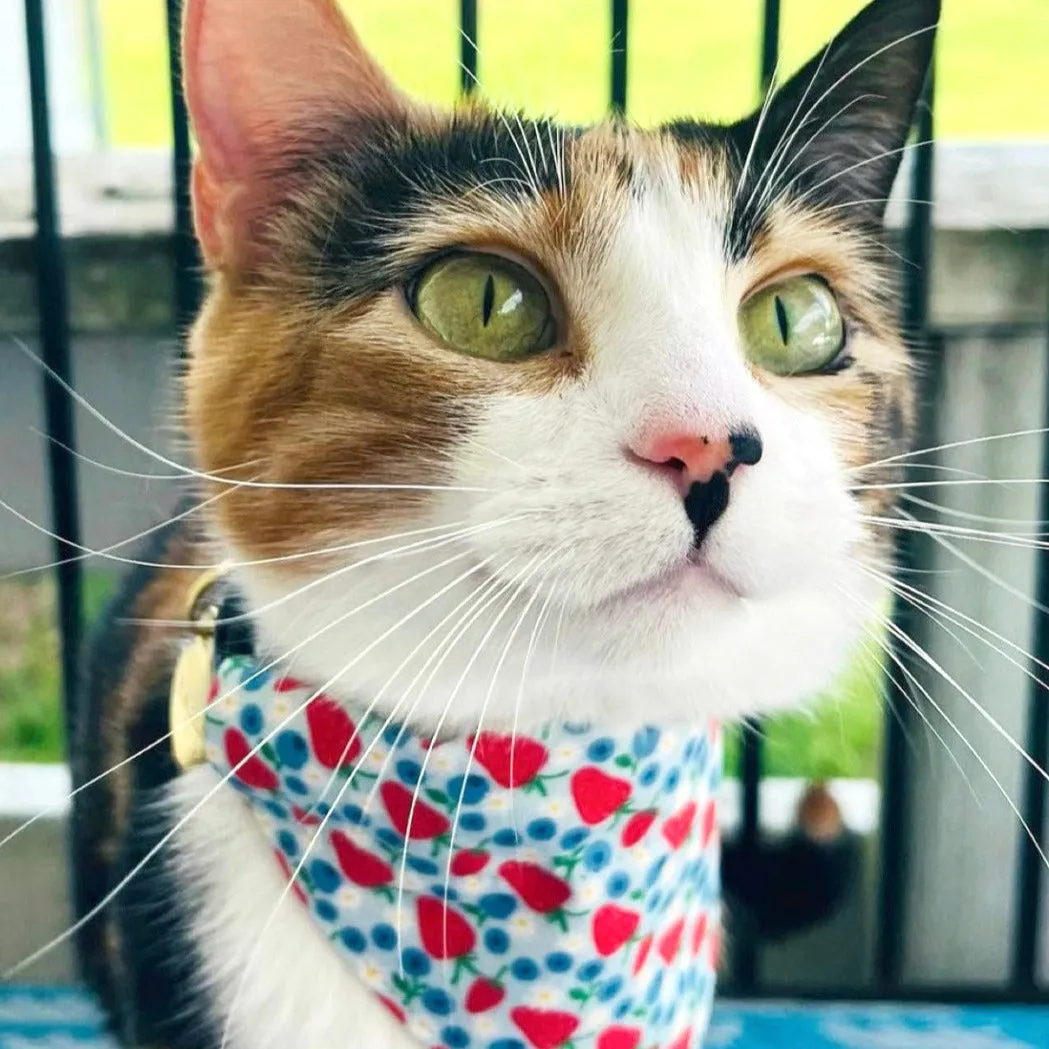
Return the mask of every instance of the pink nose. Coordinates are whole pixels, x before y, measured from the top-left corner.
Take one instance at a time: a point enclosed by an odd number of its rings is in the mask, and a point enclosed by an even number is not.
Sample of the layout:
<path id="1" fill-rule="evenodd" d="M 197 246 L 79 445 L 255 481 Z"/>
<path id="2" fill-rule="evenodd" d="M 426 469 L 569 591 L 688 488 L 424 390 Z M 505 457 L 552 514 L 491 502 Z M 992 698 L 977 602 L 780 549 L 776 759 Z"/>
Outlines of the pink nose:
<path id="1" fill-rule="evenodd" d="M 637 457 L 672 472 L 679 481 L 683 492 L 687 492 L 694 484 L 707 484 L 716 474 L 723 473 L 730 477 L 740 465 L 754 465 L 760 460 L 763 450 L 760 437 L 752 431 L 733 433 L 726 438 L 716 439 L 692 433 L 665 431 L 639 441 L 631 449 Z"/>

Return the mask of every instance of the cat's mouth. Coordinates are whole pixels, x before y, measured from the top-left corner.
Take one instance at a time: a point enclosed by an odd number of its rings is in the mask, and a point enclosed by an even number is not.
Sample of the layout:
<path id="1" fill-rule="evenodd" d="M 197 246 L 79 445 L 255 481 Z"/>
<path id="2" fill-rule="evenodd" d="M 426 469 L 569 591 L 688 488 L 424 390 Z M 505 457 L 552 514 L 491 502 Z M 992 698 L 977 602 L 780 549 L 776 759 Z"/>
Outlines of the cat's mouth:
<path id="1" fill-rule="evenodd" d="M 735 602 L 745 600 L 748 596 L 742 588 L 716 567 L 709 560 L 700 550 L 694 550 L 678 562 L 651 578 L 629 586 L 609 598 L 609 602 L 615 604 L 672 599 L 676 598 L 689 601 L 708 596 L 712 601 Z"/>

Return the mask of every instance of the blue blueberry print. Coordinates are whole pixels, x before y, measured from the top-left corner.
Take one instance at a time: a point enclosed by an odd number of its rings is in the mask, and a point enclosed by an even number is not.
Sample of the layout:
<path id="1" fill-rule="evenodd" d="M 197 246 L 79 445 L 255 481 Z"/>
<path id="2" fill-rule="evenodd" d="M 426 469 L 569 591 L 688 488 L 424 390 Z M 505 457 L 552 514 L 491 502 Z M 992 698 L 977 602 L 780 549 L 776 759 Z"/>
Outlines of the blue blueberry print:
<path id="1" fill-rule="evenodd" d="M 591 727 L 586 723 L 576 723 L 566 722 L 563 726 L 565 732 L 572 735 L 581 735 L 587 733 Z"/>
<path id="2" fill-rule="evenodd" d="M 678 787 L 680 783 L 681 773 L 679 768 L 675 767 L 668 772 L 665 781 L 665 790 L 669 793 L 674 792 Z"/>
<path id="3" fill-rule="evenodd" d="M 490 928 L 485 931 L 483 939 L 485 946 L 492 954 L 500 955 L 504 953 L 508 950 L 510 941 L 508 935 L 503 929 L 497 928 Z"/>
<path id="4" fill-rule="evenodd" d="M 278 844 L 282 851 L 289 856 L 293 856 L 297 854 L 298 850 L 298 842 L 294 835 L 288 830 L 281 830 L 277 837 Z"/>
<path id="5" fill-rule="evenodd" d="M 663 1011 L 660 1006 L 656 1005 L 650 1011 L 648 1018 L 650 1023 L 655 1026 L 658 1026 L 662 1024 L 664 1020 Z"/>
<path id="6" fill-rule="evenodd" d="M 303 768 L 309 759 L 309 752 L 306 742 L 300 734 L 289 729 L 279 734 L 275 741 L 275 749 L 277 756 L 281 763 L 295 770 Z"/>
<path id="7" fill-rule="evenodd" d="M 459 894 L 455 889 L 450 886 L 446 889 L 443 883 L 439 884 L 430 885 L 430 892 L 435 896 L 447 902 L 453 902 L 459 900 Z"/>
<path id="8" fill-rule="evenodd" d="M 625 999 L 617 1004 L 613 1013 L 614 1019 L 623 1019 L 630 1013 L 633 1008 L 633 1002 L 629 999 Z"/>
<path id="9" fill-rule="evenodd" d="M 344 946 L 352 952 L 358 954 L 363 953 L 367 946 L 367 942 L 366 938 L 362 932 L 355 928 L 348 928 L 341 931 L 339 936 Z"/>
<path id="10" fill-rule="evenodd" d="M 663 900 L 663 896 L 659 891 L 650 892 L 646 900 L 647 909 L 652 912 L 656 912 L 658 911 Z"/>
<path id="11" fill-rule="evenodd" d="M 611 860 L 612 855 L 611 846 L 604 840 L 592 843 L 586 850 L 583 857 L 584 864 L 588 869 L 596 872 L 605 868 Z"/>
<path id="12" fill-rule="evenodd" d="M 606 1002 L 610 1001 L 616 997 L 622 989 L 624 984 L 623 978 L 617 976 L 603 982 L 599 987 L 595 995 L 599 1001 Z"/>
<path id="13" fill-rule="evenodd" d="M 408 948 L 403 952 L 402 961 L 403 969 L 407 975 L 417 978 L 425 977 L 430 972 L 431 966 L 430 960 L 424 952 L 416 948 Z"/>
<path id="14" fill-rule="evenodd" d="M 663 971 L 658 971 L 655 975 L 650 985 L 646 994 L 646 1002 L 651 1005 L 658 1001 L 661 994 L 664 975 Z"/>
<path id="15" fill-rule="evenodd" d="M 666 855 L 658 858 L 648 871 L 645 880 L 645 888 L 649 889 L 656 884 L 660 877 L 666 864 L 667 860 Z"/>
<path id="16" fill-rule="evenodd" d="M 376 836 L 379 842 L 395 849 L 400 849 L 403 844 L 403 839 L 397 832 L 387 828 L 382 828 L 376 832 Z"/>
<path id="17" fill-rule="evenodd" d="M 241 688 L 248 692 L 253 692 L 258 691 L 264 687 L 270 679 L 270 672 L 265 669 L 259 669 L 250 663 L 244 669 L 241 678 Z"/>
<path id="18" fill-rule="evenodd" d="M 518 846 L 522 843 L 521 837 L 517 831 L 512 828 L 502 828 L 493 835 L 493 842 L 502 847 L 514 847 Z"/>
<path id="19" fill-rule="evenodd" d="M 331 806 L 325 802 L 319 802 L 315 807 L 314 812 L 323 819 L 328 816 L 331 811 Z"/>
<path id="20" fill-rule="evenodd" d="M 467 805 L 475 805 L 483 801 L 487 794 L 489 789 L 488 781 L 482 776 L 475 774 L 471 774 L 465 777 L 459 775 L 451 778 L 447 785 L 447 794 L 456 801 L 462 796 L 462 804 Z"/>
<path id="21" fill-rule="evenodd" d="M 433 1015 L 446 1016 L 452 1012 L 454 1006 L 452 1000 L 447 993 L 438 988 L 430 987 L 424 993 L 421 1000 L 424 1008 Z"/>
<path id="22" fill-rule="evenodd" d="M 586 753 L 588 760 L 598 763 L 606 761 L 615 753 L 615 743 L 609 738 L 603 737 L 589 744 Z"/>
<path id="23" fill-rule="evenodd" d="M 258 734 L 263 729 L 263 717 L 260 708 L 254 704 L 246 704 L 242 709 L 240 713 L 240 723 L 241 727 L 247 734 L 252 735 Z"/>
<path id="24" fill-rule="evenodd" d="M 528 835 L 535 840 L 542 841 L 547 841 L 552 839 L 556 835 L 557 827 L 554 821 L 548 818 L 542 818 L 531 821 L 528 825 L 526 829 Z"/>
<path id="25" fill-rule="evenodd" d="M 396 771 L 398 778 L 407 785 L 413 787 L 417 785 L 422 773 L 421 768 L 415 761 L 403 760 L 397 763 L 396 767 Z"/>
<path id="26" fill-rule="evenodd" d="M 554 952 L 547 956 L 546 960 L 546 965 L 549 970 L 554 973 L 564 973 L 571 969 L 573 962 L 572 956 L 564 952 Z"/>
<path id="27" fill-rule="evenodd" d="M 617 899 L 623 896 L 629 888 L 630 884 L 630 878 L 622 871 L 612 874 L 609 878 L 606 885 L 606 891 L 610 899 Z"/>
<path id="28" fill-rule="evenodd" d="M 407 734 L 400 725 L 390 725 L 382 732 L 382 740 L 389 746 L 395 748 L 401 746 L 405 742 Z"/>
<path id="29" fill-rule="evenodd" d="M 540 971 L 538 966 L 532 959 L 526 958 L 517 958 L 511 965 L 511 973 L 517 979 L 523 981 L 532 981 L 538 978 Z"/>
<path id="30" fill-rule="evenodd" d="M 449 1026 L 442 1029 L 441 1034 L 441 1038 L 447 1049 L 466 1049 L 470 1042 L 470 1038 L 467 1032 L 463 1028 L 455 1026 Z"/>
<path id="31" fill-rule="evenodd" d="M 496 1040 L 490 1043 L 489 1049 L 525 1049 L 524 1045 L 520 1040 L 513 1038 L 505 1038 Z"/>
<path id="32" fill-rule="evenodd" d="M 333 892 L 339 887 L 340 877 L 335 868 L 324 860 L 319 859 L 313 861 L 310 865 L 309 872 L 314 885 L 318 891 L 328 893 Z"/>
<path id="33" fill-rule="evenodd" d="M 596 979 L 601 973 L 603 969 L 603 963 L 599 961 L 595 960 L 582 965 L 579 969 L 577 974 L 580 980 L 585 981 L 590 981 Z"/>
<path id="34" fill-rule="evenodd" d="M 631 751 L 636 758 L 643 759 L 651 755 L 658 745 L 660 737 L 659 731 L 653 727 L 647 727 L 638 731 L 633 738 L 631 746 Z"/>
<path id="35" fill-rule="evenodd" d="M 507 918 L 514 913 L 517 905 L 516 899 L 511 895 L 503 893 L 490 893 L 483 896 L 478 900 L 478 904 L 484 913 L 493 918 L 502 920 Z"/>
<path id="36" fill-rule="evenodd" d="M 486 819 L 481 813 L 475 812 L 467 812 L 461 814 L 459 824 L 464 831 L 479 833 L 484 831 L 486 826 Z"/>
<path id="37" fill-rule="evenodd" d="M 384 950 L 391 950 L 397 945 L 397 935 L 393 927 L 387 924 L 378 924 L 373 927 L 371 935 L 372 940 L 377 947 Z"/>
<path id="38" fill-rule="evenodd" d="M 344 817 L 349 823 L 366 827 L 370 825 L 371 820 L 358 805 L 348 804 L 343 807 L 342 813 Z"/>
<path id="39" fill-rule="evenodd" d="M 315 902 L 315 912 L 320 919 L 327 922 L 334 921 L 338 915 L 337 909 L 330 901 L 323 899 Z"/>
<path id="40" fill-rule="evenodd" d="M 579 827 L 566 832 L 561 839 L 561 845 L 566 849 L 575 849 L 585 841 L 589 834 L 588 828 Z"/>
<path id="41" fill-rule="evenodd" d="M 308 787 L 301 779 L 295 776 L 286 776 L 284 782 L 285 786 L 287 790 L 295 794 L 304 795 L 308 794 Z"/>
<path id="42" fill-rule="evenodd" d="M 439 869 L 437 864 L 433 861 L 425 857 L 413 855 L 409 855 L 406 860 L 406 867 L 424 876 L 433 876 L 437 874 Z"/>
<path id="43" fill-rule="evenodd" d="M 641 772 L 638 781 L 641 786 L 646 788 L 654 785 L 659 776 L 660 768 L 657 763 L 649 763 Z"/>
<path id="44" fill-rule="evenodd" d="M 268 799 L 264 804 L 265 809 L 279 820 L 283 821 L 287 819 L 289 814 L 287 809 L 276 802 Z"/>

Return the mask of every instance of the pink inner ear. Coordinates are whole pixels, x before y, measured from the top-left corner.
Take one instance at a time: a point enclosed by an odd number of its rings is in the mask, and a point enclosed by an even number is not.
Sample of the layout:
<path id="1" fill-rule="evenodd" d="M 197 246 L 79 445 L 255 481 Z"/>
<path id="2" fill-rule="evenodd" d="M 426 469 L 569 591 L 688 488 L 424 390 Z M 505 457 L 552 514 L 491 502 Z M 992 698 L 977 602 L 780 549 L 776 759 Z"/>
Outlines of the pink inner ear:
<path id="1" fill-rule="evenodd" d="M 390 115 L 404 110 L 405 103 L 399 92 L 361 43 L 332 0 L 199 0 L 188 0 L 184 28 L 184 79 L 188 106 L 200 149 L 194 181 L 194 203 L 199 235 L 209 262 L 227 264 L 242 254 L 252 221 L 286 190 L 266 177 L 281 168 L 280 159 L 301 139 L 304 128 L 324 126 L 331 118 L 348 115 Z"/>

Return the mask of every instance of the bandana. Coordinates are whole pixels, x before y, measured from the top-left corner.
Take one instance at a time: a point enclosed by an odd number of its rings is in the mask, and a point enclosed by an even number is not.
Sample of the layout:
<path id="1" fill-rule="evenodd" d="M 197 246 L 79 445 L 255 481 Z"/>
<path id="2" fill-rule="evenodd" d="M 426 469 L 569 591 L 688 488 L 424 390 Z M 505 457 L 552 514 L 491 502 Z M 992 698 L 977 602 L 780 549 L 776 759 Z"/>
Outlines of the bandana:
<path id="1" fill-rule="evenodd" d="M 212 684 L 204 738 L 208 761 L 242 796 L 274 850 L 275 862 L 319 930 L 392 1014 L 426 1047 L 448 1049 L 700 1049 L 711 1011 L 719 942 L 719 862 L 715 799 L 722 770 L 719 726 L 682 735 L 651 727 L 621 735 L 569 724 L 552 725 L 537 733 L 432 740 L 363 710 L 357 715 L 299 681 L 262 669 L 248 656 L 223 659 Z"/>

